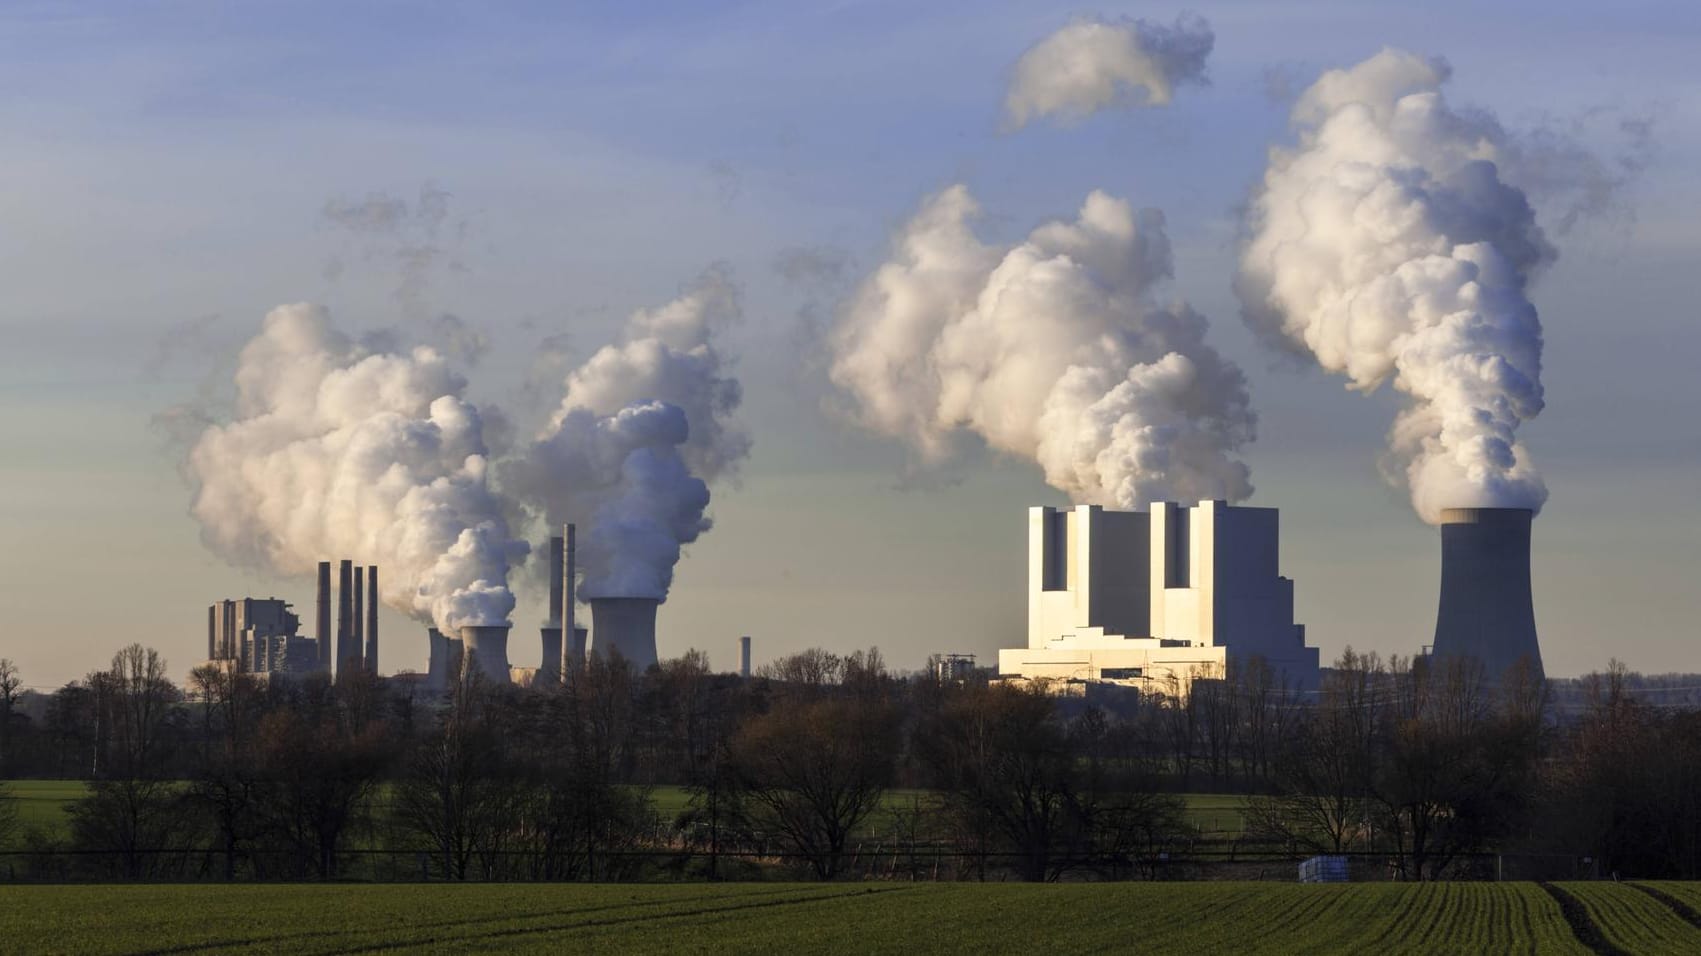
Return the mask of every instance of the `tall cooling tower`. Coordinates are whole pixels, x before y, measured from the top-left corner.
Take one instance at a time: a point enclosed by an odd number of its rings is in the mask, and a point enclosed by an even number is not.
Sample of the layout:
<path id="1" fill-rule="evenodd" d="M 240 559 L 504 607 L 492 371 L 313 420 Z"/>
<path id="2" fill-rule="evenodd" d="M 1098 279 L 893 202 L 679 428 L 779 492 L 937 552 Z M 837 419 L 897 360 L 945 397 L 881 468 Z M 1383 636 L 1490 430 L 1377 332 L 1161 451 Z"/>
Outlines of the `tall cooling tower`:
<path id="1" fill-rule="evenodd" d="M 592 652 L 601 656 L 607 656 L 616 651 L 641 672 L 658 661 L 655 633 L 655 622 L 659 599 L 649 598 L 615 597 L 611 598 L 593 598 L 590 602 L 592 614 Z"/>
<path id="2" fill-rule="evenodd" d="M 1475 657 L 1482 663 L 1486 680 L 1498 681 L 1520 660 L 1528 659 L 1539 677 L 1542 665 L 1534 619 L 1530 569 L 1532 510 L 1509 508 L 1460 508 L 1441 512 L 1442 570 L 1438 617 L 1433 649 L 1434 656 Z"/>
<path id="3" fill-rule="evenodd" d="M 472 665 L 478 668 L 488 680 L 494 683 L 505 684 L 510 683 L 510 671 L 507 653 L 507 641 L 510 629 L 510 624 L 484 626 L 470 625 L 459 628 L 464 653 L 472 655 Z"/>
<path id="4" fill-rule="evenodd" d="M 429 651 L 427 678 L 428 687 L 434 690 L 442 690 L 448 686 L 450 670 L 449 640 L 437 627 L 429 627 L 428 631 Z"/>

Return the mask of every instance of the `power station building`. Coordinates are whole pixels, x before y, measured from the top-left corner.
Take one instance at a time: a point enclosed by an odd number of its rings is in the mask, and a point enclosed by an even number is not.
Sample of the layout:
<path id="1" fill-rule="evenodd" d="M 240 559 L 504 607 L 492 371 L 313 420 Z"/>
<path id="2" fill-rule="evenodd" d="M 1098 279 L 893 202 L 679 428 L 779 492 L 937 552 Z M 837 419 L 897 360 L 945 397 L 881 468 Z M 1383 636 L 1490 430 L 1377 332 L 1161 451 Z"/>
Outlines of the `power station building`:
<path id="1" fill-rule="evenodd" d="M 1277 509 L 1233 506 L 1221 501 L 1204 501 L 1192 506 L 1156 502 L 1148 512 L 1120 512 L 1082 504 L 1070 509 L 1039 507 L 1029 509 L 1028 646 L 999 651 L 998 670 L 1007 679 L 1119 683 L 1154 693 L 1186 693 L 1194 678 L 1223 678 L 1232 667 L 1261 658 L 1290 686 L 1314 687 L 1319 677 L 1319 651 L 1306 645 L 1304 627 L 1293 621 L 1293 581 L 1278 574 L 1279 525 Z"/>
<path id="2" fill-rule="evenodd" d="M 254 673 L 305 673 L 317 669 L 318 644 L 314 639 L 299 635 L 299 618 L 285 601 L 275 598 L 261 599 L 245 598 L 215 602 L 208 610 L 208 662 L 225 661 L 242 670 Z"/>

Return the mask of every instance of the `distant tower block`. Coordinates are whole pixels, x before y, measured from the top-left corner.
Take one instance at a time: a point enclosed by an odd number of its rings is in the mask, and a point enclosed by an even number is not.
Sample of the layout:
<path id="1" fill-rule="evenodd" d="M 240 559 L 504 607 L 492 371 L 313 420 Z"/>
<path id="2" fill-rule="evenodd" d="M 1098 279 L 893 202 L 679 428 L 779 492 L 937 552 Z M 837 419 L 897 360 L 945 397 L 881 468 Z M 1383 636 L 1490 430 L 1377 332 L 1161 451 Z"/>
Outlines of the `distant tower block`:
<path id="1" fill-rule="evenodd" d="M 1538 678 L 1543 670 L 1534 618 L 1530 568 L 1532 510 L 1509 508 L 1463 508 L 1441 512 L 1442 566 L 1438 615 L 1433 650 L 1434 657 L 1474 657 L 1481 662 L 1486 680 L 1498 681 L 1519 661 L 1528 661 Z"/>
<path id="2" fill-rule="evenodd" d="M 751 676 L 751 636 L 742 636 L 740 640 L 740 676 L 747 679 Z"/>
<path id="3" fill-rule="evenodd" d="M 658 661 L 655 633 L 655 621 L 660 599 L 635 597 L 594 598 L 590 601 L 592 616 L 592 652 L 606 658 L 616 652 L 642 672 Z"/>

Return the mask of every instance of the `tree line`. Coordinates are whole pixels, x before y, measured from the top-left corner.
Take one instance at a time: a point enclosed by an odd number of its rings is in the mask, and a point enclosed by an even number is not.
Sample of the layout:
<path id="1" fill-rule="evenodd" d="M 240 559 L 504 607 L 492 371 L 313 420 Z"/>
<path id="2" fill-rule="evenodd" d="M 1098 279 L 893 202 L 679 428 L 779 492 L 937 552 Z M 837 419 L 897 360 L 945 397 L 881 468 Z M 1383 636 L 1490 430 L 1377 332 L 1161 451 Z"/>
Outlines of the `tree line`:
<path id="1" fill-rule="evenodd" d="M 87 780 L 63 827 L 26 826 L 0 786 L 0 849 L 11 848 L 9 873 L 128 878 L 329 879 L 378 854 L 396 878 L 528 880 L 889 876 L 1038 880 L 1185 876 L 1189 859 L 1355 853 L 1381 877 L 1422 880 L 1489 876 L 1485 854 L 1515 852 L 1585 857 L 1625 877 L 1696 878 L 1701 868 L 1701 713 L 1639 704 L 1622 665 L 1584 679 L 1583 707 L 1557 721 L 1543 679 L 1519 670 L 1489 681 L 1473 663 L 1343 653 L 1316 688 L 1300 693 L 1259 662 L 1146 695 L 1096 690 L 1084 696 L 975 678 L 951 681 L 891 673 L 877 649 L 841 655 L 815 649 L 775 661 L 751 679 L 713 672 L 697 651 L 640 672 L 620 659 L 594 658 L 549 688 L 487 684 L 470 661 L 444 694 L 427 694 L 417 681 L 360 676 L 271 681 L 207 666 L 176 687 L 157 652 L 132 644 L 25 715 L 15 666 L 0 660 L 0 776 Z M 1239 827 L 1201 826 L 1184 793 L 1239 793 Z"/>

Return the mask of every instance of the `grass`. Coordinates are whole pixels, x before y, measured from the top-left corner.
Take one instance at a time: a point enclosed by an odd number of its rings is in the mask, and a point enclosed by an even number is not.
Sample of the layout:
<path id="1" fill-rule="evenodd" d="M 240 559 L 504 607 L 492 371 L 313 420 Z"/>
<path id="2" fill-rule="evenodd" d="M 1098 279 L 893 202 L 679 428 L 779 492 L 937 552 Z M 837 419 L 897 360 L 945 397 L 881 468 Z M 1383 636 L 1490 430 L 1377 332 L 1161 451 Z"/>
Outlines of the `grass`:
<path id="1" fill-rule="evenodd" d="M 1474 884 L 1305 886 L 1288 884 L 1087 884 L 1057 885 L 880 883 L 752 885 L 422 885 L 112 886 L 0 887 L 0 938 L 31 952 L 107 954 L 266 951 L 312 954 L 355 952 L 536 952 L 751 953 L 1084 952 L 1284 954 L 1345 952 L 1406 953 L 1588 953 L 1572 935 L 1556 902 L 1534 884 Z M 1573 884 L 1586 893 L 1600 884 Z"/>
<path id="2" fill-rule="evenodd" d="M 85 795 L 86 783 L 75 780 L 11 780 L 3 784 L 18 802 L 20 823 L 19 832 L 33 827 L 56 839 L 66 838 L 68 823 L 64 810 L 69 804 Z M 1210 836 L 1237 837 L 1244 831 L 1240 811 L 1245 798 L 1237 795 L 1209 794 L 1188 794 L 1183 796 L 1189 821 Z M 865 823 L 864 828 L 872 837 L 892 832 L 897 815 L 911 812 L 918 802 L 925 809 L 932 792 L 924 790 L 892 790 L 885 795 L 881 807 Z M 664 820 L 671 820 L 688 807 L 691 793 L 681 786 L 657 786 L 651 792 L 652 804 Z"/>
<path id="3" fill-rule="evenodd" d="M 1610 882 L 1564 884 L 1564 889 L 1580 901 L 1607 941 L 1628 952 L 1642 954 L 1686 954 L 1701 953 L 1701 930 L 1689 924 L 1663 902 L 1628 885 Z"/>

